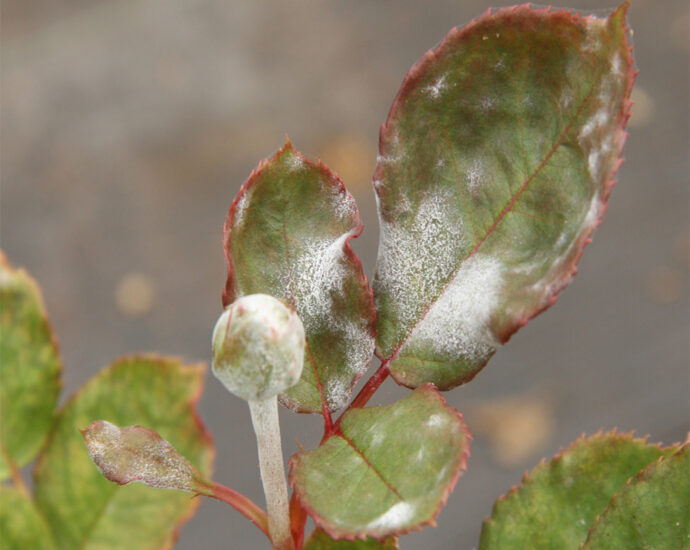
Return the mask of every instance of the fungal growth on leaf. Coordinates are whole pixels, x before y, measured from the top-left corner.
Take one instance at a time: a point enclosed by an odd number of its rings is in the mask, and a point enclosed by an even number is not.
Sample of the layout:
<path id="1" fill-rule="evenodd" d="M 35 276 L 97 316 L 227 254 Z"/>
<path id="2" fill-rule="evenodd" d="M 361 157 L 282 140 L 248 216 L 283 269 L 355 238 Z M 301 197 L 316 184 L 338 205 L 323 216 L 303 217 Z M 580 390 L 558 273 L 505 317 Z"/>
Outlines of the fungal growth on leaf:
<path id="1" fill-rule="evenodd" d="M 624 128 L 630 113 L 630 95 L 634 74 L 625 21 L 627 2 L 605 19 L 527 5 L 492 10 L 463 27 L 452 30 L 436 49 L 427 52 L 409 72 L 381 129 L 380 151 L 374 177 L 381 228 L 379 252 L 374 283 L 378 328 L 376 352 L 398 383 L 413 388 L 429 381 L 445 390 L 471 380 L 501 344 L 530 319 L 554 303 L 558 294 L 571 280 L 584 247 L 604 213 L 626 135 Z"/>
<path id="2" fill-rule="evenodd" d="M 0 480 L 11 478 L 13 485 L 0 487 L 0 538 L 12 548 L 168 548 L 198 503 L 180 490 L 228 502 L 267 535 L 274 550 L 397 550 L 400 536 L 434 523 L 467 465 L 472 436 L 462 416 L 440 393 L 471 380 L 516 330 L 554 303 L 573 277 L 584 248 L 605 211 L 625 138 L 634 70 L 624 3 L 607 17 L 522 5 L 488 11 L 462 28 L 453 28 L 437 47 L 423 55 L 406 76 L 380 132 L 379 153 L 373 179 L 381 230 L 373 289 L 349 242 L 363 231 L 356 203 L 338 176 L 320 161 L 309 161 L 288 142 L 252 172 L 229 209 L 222 235 L 228 271 L 222 297 L 223 309 L 212 335 L 212 372 L 230 393 L 248 402 L 256 439 L 267 512 L 237 492 L 207 478 L 213 456 L 212 442 L 196 412 L 204 371 L 203 365 L 184 366 L 176 360 L 143 355 L 124 358 L 104 370 L 55 412 L 61 362 L 37 288 L 24 272 L 12 269 L 0 252 L 0 375 Z M 690 456 L 687 444 L 665 447 L 613 431 L 580 438 L 549 461 L 543 461 L 496 503 L 482 530 L 479 549 L 687 548 Z M 323 415 L 323 435 L 317 448 L 296 452 L 289 461 L 290 501 L 279 429 L 279 402 L 292 411 Z M 388 376 L 412 391 L 391 404 L 366 405 Z M 37 457 L 34 498 L 22 480 L 21 468 Z M 375 355 L 382 363 L 350 402 L 353 389 Z M 305 536 L 309 516 L 316 528 Z"/>
<path id="3" fill-rule="evenodd" d="M 201 475 L 187 460 L 175 450 L 173 446 L 154 431 L 140 426 L 121 428 L 107 421 L 95 421 L 82 433 L 91 458 L 106 478 L 121 485 L 133 482 L 140 482 L 151 487 L 201 492 Z"/>

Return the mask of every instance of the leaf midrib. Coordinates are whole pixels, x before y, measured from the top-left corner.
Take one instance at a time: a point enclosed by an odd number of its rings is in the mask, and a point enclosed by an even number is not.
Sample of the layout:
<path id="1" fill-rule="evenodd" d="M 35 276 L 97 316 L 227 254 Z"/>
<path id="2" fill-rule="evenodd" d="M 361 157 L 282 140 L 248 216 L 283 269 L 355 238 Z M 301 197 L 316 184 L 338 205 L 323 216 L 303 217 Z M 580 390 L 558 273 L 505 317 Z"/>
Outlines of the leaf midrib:
<path id="1" fill-rule="evenodd" d="M 402 340 L 387 357 L 381 359 L 388 364 L 392 363 L 410 339 L 412 335 L 424 320 L 431 309 L 445 293 L 457 277 L 464 263 L 476 254 L 489 237 L 496 229 L 499 224 L 512 209 L 530 184 L 547 164 L 570 132 L 574 123 L 579 117 L 581 113 L 591 98 L 595 87 L 593 83 L 588 92 L 563 130 L 554 144 L 546 155 L 507 203 L 486 232 L 467 256 L 462 259 L 437 297 L 432 300 L 426 307 L 415 324 L 410 328 Z M 599 83 L 603 71 L 602 69 L 596 82 Z"/>
<path id="2" fill-rule="evenodd" d="M 282 218 L 282 236 L 285 248 L 285 258 L 287 270 L 289 299 L 294 310 L 297 311 L 294 287 L 294 282 L 290 257 L 289 241 L 287 233 L 287 222 L 286 218 L 287 206 L 287 199 L 280 188 L 283 201 Z M 310 338 L 305 335 L 305 346 L 310 366 L 314 376 L 315 384 L 312 384 L 318 392 L 321 404 L 321 412 L 325 420 L 330 410 L 327 402 L 323 386 L 316 363 L 311 349 Z"/>

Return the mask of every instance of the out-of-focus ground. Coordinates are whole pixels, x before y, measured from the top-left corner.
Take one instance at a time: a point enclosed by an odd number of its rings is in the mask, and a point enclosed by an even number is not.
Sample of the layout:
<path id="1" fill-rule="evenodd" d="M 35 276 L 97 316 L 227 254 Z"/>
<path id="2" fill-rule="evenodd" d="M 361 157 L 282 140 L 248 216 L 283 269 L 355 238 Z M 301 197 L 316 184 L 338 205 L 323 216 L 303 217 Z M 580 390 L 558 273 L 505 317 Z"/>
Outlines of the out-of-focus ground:
<path id="1" fill-rule="evenodd" d="M 285 133 L 309 157 L 320 157 L 341 175 L 358 201 L 366 228 L 355 246 L 371 276 L 376 256 L 377 222 L 370 177 L 375 161 L 378 128 L 408 67 L 454 25 L 463 23 L 487 9 L 483 1 L 364 0 L 353 2 L 307 0 L 247 2 L 210 0 L 3 0 L 2 11 L 2 245 L 13 263 L 24 266 L 39 280 L 62 348 L 66 397 L 112 358 L 133 351 L 155 350 L 192 359 L 209 359 L 211 330 L 218 314 L 225 273 L 220 231 L 231 200 L 255 164 L 283 144 Z M 469 467 L 438 519 L 439 526 L 401 539 L 403 549 L 473 549 L 482 523 L 497 497 L 519 481 L 523 472 L 581 434 L 616 427 L 668 443 L 683 439 L 688 429 L 688 128 L 689 6 L 684 0 L 635 0 L 630 15 L 640 73 L 634 94 L 636 102 L 625 157 L 607 216 L 581 263 L 581 272 L 556 306 L 521 330 L 472 383 L 447 394 L 451 404 L 463 411 L 475 435 Z M 263 503 L 247 406 L 209 377 L 200 412 L 217 439 L 216 479 Z M 182 532 L 178 548 L 263 549 L 267 545 L 258 531 L 225 505 L 208 501 Z M 282 411 L 286 453 L 319 443 L 319 420 Z M 404 393 L 388 381 L 377 400 L 387 402 Z M 604 8 L 607 2 L 580 0 L 578 8 Z"/>

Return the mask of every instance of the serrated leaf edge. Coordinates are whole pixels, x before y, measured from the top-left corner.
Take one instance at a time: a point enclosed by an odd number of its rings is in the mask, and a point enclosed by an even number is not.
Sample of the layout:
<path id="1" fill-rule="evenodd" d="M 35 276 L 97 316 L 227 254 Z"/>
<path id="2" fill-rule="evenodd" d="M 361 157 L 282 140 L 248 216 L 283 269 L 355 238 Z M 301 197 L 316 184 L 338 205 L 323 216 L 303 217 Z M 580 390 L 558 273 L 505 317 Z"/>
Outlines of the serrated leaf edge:
<path id="1" fill-rule="evenodd" d="M 605 19 L 609 24 L 617 16 L 623 16 L 623 32 L 625 39 L 626 65 L 630 68 L 626 76 L 628 81 L 619 118 L 617 133 L 622 132 L 617 153 L 618 159 L 603 180 L 598 197 L 598 207 L 597 215 L 592 224 L 584 229 L 573 243 L 569 254 L 562 262 L 559 269 L 561 273 L 550 285 L 549 291 L 542 300 L 505 330 L 496 335 L 502 345 L 507 343 L 513 334 L 535 317 L 553 305 L 558 299 L 559 295 L 572 281 L 578 271 L 577 266 L 587 245 L 592 242 L 591 236 L 603 219 L 611 191 L 617 182 L 614 178 L 624 160 L 621 155 L 628 134 L 625 130 L 630 117 L 632 104 L 630 96 L 638 71 L 634 69 L 634 63 L 632 55 L 633 47 L 629 44 L 630 28 L 625 22 L 630 0 L 626 0 Z M 565 9 L 553 10 L 549 7 L 533 8 L 530 2 L 515 6 L 488 10 L 465 25 L 452 28 L 435 48 L 427 51 L 409 70 L 395 97 L 386 120 L 381 126 L 379 136 L 379 154 L 384 155 L 383 147 L 387 140 L 386 134 L 404 103 L 406 97 L 425 73 L 426 67 L 451 41 L 471 32 L 486 20 L 494 17 L 498 14 L 526 10 L 530 12 L 553 15 L 557 13 L 575 20 L 605 20 L 594 15 L 582 15 L 576 11 Z M 440 298 L 436 298 L 429 306 L 405 337 L 386 358 L 376 350 L 375 354 L 382 361 L 392 363 L 430 308 Z M 382 165 L 378 163 L 373 176 L 374 181 L 381 180 Z M 447 286 L 456 278 L 454 273 L 447 284 L 442 290 L 439 297 L 445 293 Z M 398 380 L 395 371 L 391 370 L 391 374 L 398 384 L 405 385 L 403 380 Z M 457 384 L 469 382 L 474 376 Z M 489 356 L 483 366 L 489 361 Z"/>
<path id="2" fill-rule="evenodd" d="M 588 437 L 584 432 L 577 438 L 568 444 L 565 448 L 561 447 L 558 453 L 548 460 L 544 456 L 539 462 L 531 471 L 525 471 L 520 482 L 509 489 L 509 491 L 499 496 L 493 505 L 491 514 L 483 519 L 482 525 L 482 529 L 490 523 L 499 506 L 510 497 L 518 492 L 531 477 L 534 473 L 545 466 L 559 461 L 576 447 L 585 442 L 590 442 L 597 439 L 602 440 L 610 438 L 618 440 L 626 440 L 630 442 L 641 444 L 648 447 L 654 447 L 661 451 L 674 448 L 680 444 L 676 443 L 663 448 L 662 443 L 648 443 L 649 435 L 641 437 L 634 437 L 634 431 L 624 432 L 618 432 L 615 427 L 607 432 L 601 429 Z"/>
<path id="3" fill-rule="evenodd" d="M 665 448 L 670 449 L 677 447 L 677 449 L 673 454 L 665 456 L 661 456 L 643 468 L 636 474 L 630 477 L 618 491 L 614 494 L 604 510 L 598 514 L 588 529 L 587 539 L 580 543 L 579 549 L 583 550 L 590 539 L 592 533 L 595 528 L 611 509 L 615 508 L 617 504 L 615 501 L 620 493 L 628 487 L 635 484 L 644 482 L 649 480 L 649 476 L 656 467 L 661 463 L 673 458 L 686 449 L 690 443 L 690 436 L 684 444 L 677 443 Z"/>
<path id="4" fill-rule="evenodd" d="M 289 152 L 298 158 L 306 165 L 323 172 L 326 178 L 338 186 L 338 191 L 351 196 L 339 175 L 328 167 L 319 157 L 315 163 L 293 147 L 290 139 L 286 135 L 286 143 L 270 157 L 263 159 L 252 171 L 247 179 L 242 185 L 231 205 L 223 227 L 222 245 L 228 272 L 225 287 L 222 294 L 222 304 L 224 308 L 230 305 L 237 297 L 237 291 L 234 287 L 234 265 L 229 250 L 230 239 L 235 216 L 238 206 L 244 195 L 252 189 L 262 171 L 268 166 L 279 159 L 284 153 Z M 355 226 L 348 234 L 343 244 L 343 251 L 346 257 L 360 273 L 362 278 L 362 284 L 366 286 L 369 305 L 369 332 L 372 339 L 376 339 L 376 310 L 374 302 L 373 291 L 360 259 L 355 253 L 350 243 L 351 239 L 359 237 L 363 230 L 359 208 L 355 208 Z M 330 419 L 330 414 L 338 409 L 329 409 L 322 382 L 315 367 L 313 373 L 317 382 L 317 389 L 321 399 L 323 416 Z M 311 413 L 318 412 L 289 402 L 280 395 L 279 400 L 285 407 L 300 413 Z M 349 390 L 351 393 L 358 380 L 367 372 L 356 373 Z M 307 341 L 308 352 L 311 357 L 311 352 Z"/>
<path id="5" fill-rule="evenodd" d="M 53 410 L 53 416 L 51 426 L 48 430 L 32 460 L 36 460 L 40 456 L 47 445 L 52 431 L 52 426 L 58 414 L 57 406 L 59 397 L 64 387 L 62 376 L 64 369 L 64 363 L 61 356 L 59 342 L 48 313 L 43 294 L 41 288 L 36 279 L 23 267 L 15 268 L 1 248 L 0 251 L 0 267 L 12 272 L 24 278 L 27 283 L 35 293 L 40 311 L 50 333 L 50 344 L 52 347 L 59 364 L 59 370 L 57 374 L 57 392 L 56 399 Z M 0 445 L 3 458 L 7 461 L 11 461 L 10 470 L 12 465 L 17 466 L 13 458 L 0 442 Z"/>
<path id="6" fill-rule="evenodd" d="M 188 400 L 188 404 L 191 415 L 205 445 L 208 453 L 207 464 L 202 465 L 203 469 L 208 470 L 207 477 L 211 477 L 213 464 L 216 453 L 212 435 L 204 424 L 197 410 L 197 406 L 203 392 L 207 365 L 203 362 L 186 364 L 182 358 L 174 356 L 165 356 L 153 353 L 139 353 L 120 357 L 104 367 L 70 396 L 68 400 L 57 412 L 54 417 L 52 426 L 41 453 L 38 457 L 32 472 L 35 487 L 45 460 L 45 451 L 50 445 L 55 435 L 55 426 L 69 406 L 87 389 L 98 382 L 113 370 L 125 363 L 136 361 L 147 361 L 153 366 L 161 370 L 167 371 L 173 368 L 182 368 L 196 373 L 198 377 L 197 387 Z M 191 498 L 187 511 L 178 521 L 160 550 L 168 550 L 172 549 L 179 536 L 181 528 L 193 517 L 201 503 L 200 499 Z M 49 532 L 53 533 L 52 526 Z"/>
<path id="7" fill-rule="evenodd" d="M 394 530 L 384 535 L 375 536 L 368 534 L 358 534 L 352 535 L 344 531 L 330 528 L 324 524 L 322 518 L 309 506 L 295 489 L 294 471 L 293 464 L 296 454 L 291 457 L 288 463 L 290 469 L 288 478 L 291 487 L 300 505 L 314 521 L 315 525 L 325 531 L 333 540 L 345 540 L 352 541 L 373 538 L 381 542 L 388 538 L 402 536 L 421 529 L 426 526 L 430 525 L 435 527 L 437 524 L 435 519 L 447 502 L 450 495 L 453 491 L 462 473 L 467 470 L 467 462 L 471 454 L 470 443 L 473 437 L 465 421 L 462 413 L 447 403 L 440 391 L 431 382 L 419 386 L 416 390 L 424 389 L 429 390 L 431 395 L 440 401 L 442 406 L 456 415 L 459 421 L 461 430 L 464 434 L 466 444 L 461 454 L 460 461 L 455 473 L 441 495 L 438 506 L 429 519 L 422 522 L 411 528 L 399 529 Z M 339 425 L 336 431 L 330 434 L 321 441 L 319 447 L 334 435 L 342 437 Z M 378 405 L 367 409 L 373 409 L 379 407 L 387 407 L 391 405 Z M 349 412 L 349 409 L 343 416 Z M 365 455 L 359 451 L 362 456 Z"/>

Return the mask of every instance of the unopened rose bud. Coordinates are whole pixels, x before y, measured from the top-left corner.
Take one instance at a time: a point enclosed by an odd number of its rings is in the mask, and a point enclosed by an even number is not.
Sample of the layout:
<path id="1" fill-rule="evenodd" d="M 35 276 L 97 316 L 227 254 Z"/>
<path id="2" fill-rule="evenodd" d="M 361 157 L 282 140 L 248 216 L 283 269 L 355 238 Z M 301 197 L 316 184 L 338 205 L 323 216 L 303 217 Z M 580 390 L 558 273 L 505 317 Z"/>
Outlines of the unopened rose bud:
<path id="1" fill-rule="evenodd" d="M 263 400 L 283 392 L 299 382 L 303 366 L 305 341 L 303 325 L 297 314 L 276 298 L 261 293 L 239 298 L 225 310 L 216 323 L 213 335 L 213 372 L 230 392 L 248 401 Z"/>

